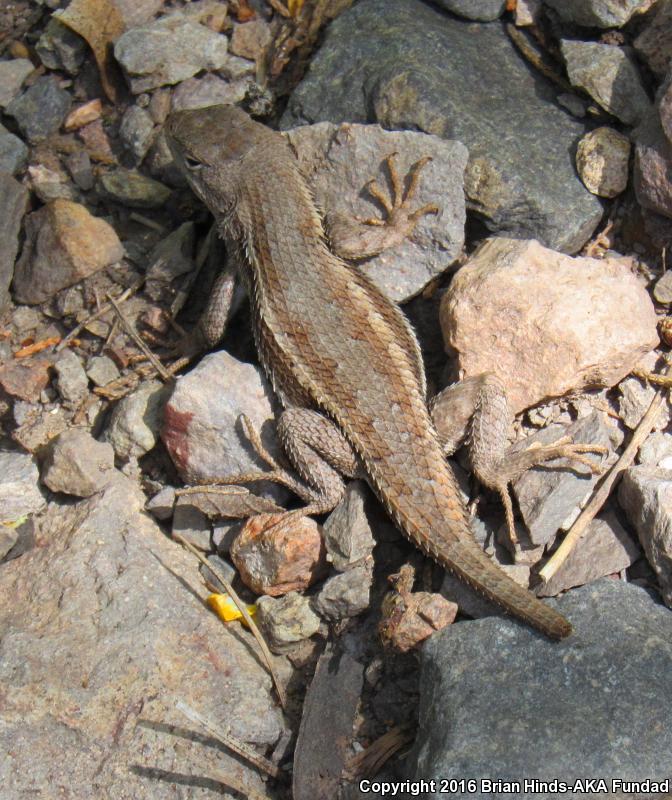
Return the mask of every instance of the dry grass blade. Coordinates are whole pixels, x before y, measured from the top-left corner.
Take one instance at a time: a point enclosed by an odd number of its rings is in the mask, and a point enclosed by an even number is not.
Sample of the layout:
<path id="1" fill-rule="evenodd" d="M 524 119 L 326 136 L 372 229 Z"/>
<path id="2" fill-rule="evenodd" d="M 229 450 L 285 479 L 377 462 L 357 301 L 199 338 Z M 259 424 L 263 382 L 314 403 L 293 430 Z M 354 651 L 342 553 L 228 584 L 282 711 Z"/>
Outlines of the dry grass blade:
<path id="1" fill-rule="evenodd" d="M 366 748 L 349 759 L 347 767 L 347 771 L 352 780 L 374 776 L 391 757 L 403 747 L 413 741 L 413 737 L 408 728 L 402 725 L 394 727 L 373 742 Z"/>
<path id="2" fill-rule="evenodd" d="M 176 701 L 176 708 L 194 723 L 198 724 L 212 736 L 249 763 L 275 779 L 286 780 L 287 776 L 279 767 L 257 753 L 244 742 L 231 735 L 211 720 L 202 715 L 182 701 Z"/>
<path id="3" fill-rule="evenodd" d="M 286 697 L 283 688 L 273 667 L 271 654 L 256 624 L 250 615 L 245 604 L 239 597 L 229 582 L 217 568 L 212 564 L 189 542 L 177 533 L 173 533 L 173 538 L 185 547 L 203 563 L 218 579 L 235 604 L 251 630 L 261 650 L 277 692 L 280 703 L 284 710 L 287 705 Z"/>
<path id="4" fill-rule="evenodd" d="M 163 380 L 167 381 L 171 379 L 172 375 L 163 365 L 138 334 L 131 322 L 126 318 L 117 302 L 112 297 L 108 295 L 108 300 L 125 330 L 148 359 Z"/>

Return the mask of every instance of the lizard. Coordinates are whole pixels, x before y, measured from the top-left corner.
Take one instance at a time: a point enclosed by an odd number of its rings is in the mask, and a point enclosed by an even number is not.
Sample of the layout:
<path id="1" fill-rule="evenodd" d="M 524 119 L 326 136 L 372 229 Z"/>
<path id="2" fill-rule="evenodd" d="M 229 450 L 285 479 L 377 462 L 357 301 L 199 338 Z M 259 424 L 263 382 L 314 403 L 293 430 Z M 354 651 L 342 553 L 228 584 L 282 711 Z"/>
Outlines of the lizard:
<path id="1" fill-rule="evenodd" d="M 484 553 L 472 535 L 469 516 L 428 407 L 424 367 L 417 338 L 402 310 L 385 296 L 358 267 L 338 255 L 330 244 L 310 189 L 286 138 L 233 105 L 172 112 L 163 129 L 177 166 L 198 198 L 208 207 L 250 297 L 255 342 L 261 362 L 284 409 L 277 422 L 279 440 L 302 481 L 295 480 L 268 457 L 272 470 L 224 479 L 227 483 L 269 479 L 288 485 L 307 503 L 299 512 L 318 515 L 332 510 L 344 494 L 344 478 L 363 475 L 398 528 L 422 551 L 506 611 L 556 640 L 572 633 L 570 621 L 513 580 Z M 227 325 L 230 272 L 223 268 L 199 324 L 200 335 L 211 347 L 220 340 Z M 411 188 L 401 198 L 398 177 L 393 173 L 394 203 L 387 203 L 375 186 L 372 192 L 385 204 L 392 223 L 409 233 L 421 215 L 439 210 L 430 205 L 412 212 L 407 207 L 421 162 L 412 167 Z M 595 447 L 564 445 L 539 455 L 535 464 L 553 455 L 570 455 Z M 472 400 L 478 404 L 479 391 L 471 391 Z"/>

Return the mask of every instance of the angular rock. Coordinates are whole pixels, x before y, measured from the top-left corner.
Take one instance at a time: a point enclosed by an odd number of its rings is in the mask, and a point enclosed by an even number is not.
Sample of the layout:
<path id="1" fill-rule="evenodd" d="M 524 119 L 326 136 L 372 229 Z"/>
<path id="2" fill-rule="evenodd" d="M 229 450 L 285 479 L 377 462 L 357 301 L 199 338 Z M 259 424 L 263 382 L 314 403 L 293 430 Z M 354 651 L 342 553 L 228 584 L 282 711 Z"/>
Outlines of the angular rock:
<path id="1" fill-rule="evenodd" d="M 483 800 L 505 794 L 496 787 L 484 785 L 482 778 L 521 782 L 504 790 L 508 796 L 523 797 L 531 793 L 523 789 L 524 779 L 573 781 L 603 778 L 610 792 L 613 778 L 629 780 L 662 780 L 669 777 L 669 754 L 672 743 L 672 615 L 643 590 L 621 581 L 607 579 L 566 594 L 559 602 L 549 601 L 571 620 L 576 632 L 562 643 L 552 643 L 517 622 L 496 618 L 452 625 L 429 639 L 422 651 L 419 733 L 405 778 L 436 780 L 437 791 L 426 792 L 425 798 L 446 797 L 438 791 L 441 780 L 457 780 L 451 797 Z M 538 800 L 555 800 L 560 794 L 551 787 L 533 793 Z M 476 778 L 473 789 L 465 784 L 468 777 Z M 589 796 L 590 792 L 570 792 L 566 795 Z"/>
<path id="2" fill-rule="evenodd" d="M 458 605 L 439 594 L 420 591 L 406 594 L 402 597 L 391 594 L 385 598 L 383 606 L 383 620 L 378 629 L 384 644 L 392 647 L 399 652 L 406 652 L 417 647 L 435 632 L 449 625 L 454 621 L 458 611 Z"/>
<path id="3" fill-rule="evenodd" d="M 71 74 L 77 74 L 87 53 L 87 46 L 84 39 L 56 18 L 52 16 L 36 45 L 36 50 L 43 65 L 51 70 L 63 70 Z"/>
<path id="4" fill-rule="evenodd" d="M 662 467 L 666 469 L 672 469 L 672 435 L 668 433 L 658 432 L 652 432 L 646 439 L 639 450 L 637 458 L 639 464 L 656 467 Z"/>
<path id="5" fill-rule="evenodd" d="M 0 313 L 5 309 L 9 300 L 9 287 L 14 274 L 14 264 L 19 245 L 19 235 L 23 218 L 25 214 L 29 195 L 27 189 L 8 174 L 0 171 Z"/>
<path id="6" fill-rule="evenodd" d="M 243 100 L 250 86 L 250 78 L 231 81 L 214 74 L 209 73 L 201 77 L 194 77 L 180 83 L 176 88 L 172 98 L 172 110 L 180 110 L 206 107 L 210 105 L 229 104 L 233 105 Z"/>
<path id="7" fill-rule="evenodd" d="M 578 25 L 593 28 L 619 28 L 626 24 L 634 14 L 650 5 L 650 0 L 543 0 L 546 5 L 555 10 L 562 20 Z"/>
<path id="8" fill-rule="evenodd" d="M 93 356 L 88 361 L 86 367 L 86 373 L 89 378 L 95 385 L 100 387 L 104 386 L 120 377 L 120 373 L 118 368 L 113 360 L 107 356 Z"/>
<path id="9" fill-rule="evenodd" d="M 79 357 L 71 349 L 65 349 L 59 355 L 54 364 L 54 370 L 56 374 L 55 385 L 63 401 L 70 404 L 77 405 L 89 394 L 89 380 Z"/>
<path id="10" fill-rule="evenodd" d="M 307 598 L 295 592 L 291 592 L 279 598 L 265 596 L 258 599 L 257 604 L 257 614 L 255 620 L 258 624 L 272 652 L 279 653 L 291 651 L 296 643 L 312 637 L 319 630 L 320 624 L 320 618 L 314 613 Z"/>
<path id="11" fill-rule="evenodd" d="M 593 520 L 584 534 L 553 577 L 538 589 L 537 594 L 544 597 L 554 596 L 574 587 L 585 585 L 605 576 L 620 572 L 633 564 L 641 554 L 637 543 L 623 527 L 613 513 L 609 512 Z"/>
<path id="12" fill-rule="evenodd" d="M 69 93 L 60 87 L 56 78 L 49 76 L 40 77 L 28 90 L 16 97 L 6 106 L 5 113 L 15 118 L 20 130 L 30 143 L 34 144 L 40 142 L 59 129 L 70 109 L 72 100 Z"/>
<path id="13" fill-rule="evenodd" d="M 656 573 L 664 601 L 668 606 L 672 606 L 672 515 L 672 470 L 643 465 L 629 468 L 625 473 L 619 487 L 618 500 L 636 531 L 649 563 Z"/>
<path id="14" fill-rule="evenodd" d="M 54 170 L 48 168 L 43 165 L 30 165 L 27 170 L 29 179 L 29 187 L 44 204 L 56 199 L 63 199 L 74 201 L 78 200 L 78 193 L 65 172 L 59 168 Z"/>
<path id="15" fill-rule="evenodd" d="M 133 156 L 136 164 L 141 162 L 152 144 L 154 136 L 154 123 L 148 112 L 144 109 L 134 105 L 127 109 L 122 119 L 119 133 L 125 147 Z"/>
<path id="16" fill-rule="evenodd" d="M 577 150 L 577 169 L 585 186 L 592 193 L 602 197 L 611 198 L 623 192 L 627 186 L 629 170 L 630 139 L 609 127 L 600 127 L 585 135 L 579 142 Z"/>
<path id="17" fill-rule="evenodd" d="M 13 598 L 11 603 L 0 603 L 0 688 L 3 698 L 0 731 L 0 752 L 13 754 L 3 761 L 3 792 L 8 795 L 71 796 L 86 800 L 107 796 L 140 800 L 169 800 L 176 792 L 174 781 L 153 778 L 155 769 L 201 776 L 221 772 L 235 775 L 249 793 L 266 791 L 258 773 L 219 749 L 206 747 L 192 738 L 173 736 L 145 720 L 186 724 L 174 708 L 178 700 L 212 718 L 215 724 L 228 726 L 232 735 L 253 744 L 274 745 L 284 728 L 267 671 L 255 654 L 250 633 L 226 628 L 213 615 L 205 613 L 200 599 L 185 587 L 202 585 L 196 560 L 169 540 L 142 510 L 145 499 L 134 482 L 120 476 L 101 494 L 68 507 L 52 506 L 40 528 L 41 546 L 0 569 L 0 596 Z M 275 667 L 286 678 L 281 661 Z"/>
<path id="18" fill-rule="evenodd" d="M 96 98 L 72 110 L 64 122 L 64 127 L 66 131 L 77 130 L 99 119 L 102 115 L 102 103 L 100 98 Z"/>
<path id="19" fill-rule="evenodd" d="M 0 450 L 0 522 L 5 523 L 14 522 L 22 517 L 42 510 L 46 505 L 46 501 L 38 485 L 39 477 L 38 468 L 32 456 L 24 453 Z"/>
<path id="20" fill-rule="evenodd" d="M 163 406 L 171 390 L 159 381 L 146 381 L 133 392 L 120 400 L 113 410 L 105 435 L 105 440 L 112 445 L 117 456 L 123 459 L 140 458 L 154 447 L 158 439 L 162 416 Z"/>
<path id="21" fill-rule="evenodd" d="M 0 523 L 0 564 L 10 552 L 16 544 L 18 540 L 18 533 L 15 528 Z"/>
<path id="22" fill-rule="evenodd" d="M 0 365 L 0 398 L 4 395 L 22 400 L 31 403 L 39 402 L 41 393 L 49 384 L 49 371 L 51 364 L 48 360 L 44 359 L 33 358 L 26 361 L 12 360 Z"/>
<path id="23" fill-rule="evenodd" d="M 586 91 L 600 106 L 626 124 L 634 124 L 642 120 L 650 109 L 651 104 L 643 85 L 636 65 L 624 50 L 616 46 L 595 42 L 585 42 L 574 40 L 561 40 L 561 50 L 566 63 L 568 75 L 572 85 Z"/>
<path id="24" fill-rule="evenodd" d="M 151 498 L 145 506 L 146 510 L 159 520 L 164 521 L 170 519 L 173 515 L 175 500 L 175 488 L 171 486 L 166 486 Z"/>
<path id="25" fill-rule="evenodd" d="M 590 496 L 599 477 L 581 464 L 563 469 L 556 468 L 563 461 L 555 460 L 526 471 L 513 485 L 513 491 L 516 497 L 532 543 L 538 545 L 552 542 L 559 528 L 568 529 L 578 514 L 585 500 Z M 529 447 L 534 443 L 549 444 L 567 434 L 574 442 L 595 444 L 610 448 L 609 432 L 605 424 L 602 412 L 594 411 L 591 416 L 578 420 L 567 428 L 553 425 L 527 438 L 525 442 Z M 606 459 L 589 455 L 590 460 L 604 469 Z"/>
<path id="26" fill-rule="evenodd" d="M 440 319 L 447 351 L 457 354 L 459 375 L 467 377 L 495 369 L 505 383 L 511 414 L 545 400 L 588 387 L 612 386 L 633 368 L 639 359 L 657 345 L 656 316 L 648 293 L 631 270 L 620 261 L 608 259 L 571 258 L 544 248 L 537 242 L 499 238 L 487 240 L 455 276 L 441 302 Z"/>
<path id="27" fill-rule="evenodd" d="M 658 111 L 662 127 L 668 141 L 672 142 L 672 69 L 670 69 L 665 82 L 661 88 L 658 98 Z"/>
<path id="28" fill-rule="evenodd" d="M 493 233 L 538 239 L 552 247 L 573 253 L 586 242 L 603 214 L 599 201 L 589 194 L 577 178 L 568 142 L 576 141 L 586 130 L 555 105 L 556 92 L 540 77 L 531 72 L 499 25 L 467 23 L 441 12 L 418 0 L 364 0 L 344 12 L 331 24 L 303 82 L 294 90 L 281 123 L 283 128 L 323 121 L 377 122 L 387 129 L 412 129 L 463 142 L 471 154 L 465 186 L 470 206 Z M 497 102 L 482 103 L 484 85 L 489 93 Z"/>
<path id="29" fill-rule="evenodd" d="M 365 510 L 367 491 L 366 485 L 359 481 L 348 483 L 344 496 L 324 523 L 323 530 L 328 559 L 337 571 L 344 571 L 358 562 L 371 556 L 375 543 L 372 531 Z"/>
<path id="30" fill-rule="evenodd" d="M 652 113 L 634 133 L 636 143 L 633 176 L 635 192 L 638 201 L 643 207 L 672 218 L 672 143 L 665 135 L 658 114 Z"/>
<path id="31" fill-rule="evenodd" d="M 667 71 L 672 57 L 672 38 L 669 33 L 672 26 L 672 0 L 659 0 L 655 4 L 644 28 L 634 41 L 634 46 L 638 54 L 646 63 L 657 78 L 662 79 Z"/>
<path id="32" fill-rule="evenodd" d="M 26 166 L 28 155 L 28 149 L 21 139 L 7 131 L 1 124 L 0 126 L 0 173 L 7 173 L 14 175 Z"/>
<path id="33" fill-rule="evenodd" d="M 313 607 L 323 617 L 331 621 L 336 621 L 351 618 L 363 612 L 369 607 L 372 578 L 372 563 L 361 563 L 342 573 L 330 577 L 324 584 L 317 595 L 313 599 Z"/>
<path id="34" fill-rule="evenodd" d="M 242 581 L 257 594 L 279 596 L 291 591 L 303 590 L 315 582 L 325 569 L 325 552 L 319 524 L 309 517 L 298 516 L 281 521 L 282 514 L 260 514 L 250 518 L 245 524 L 240 534 L 231 547 L 230 556 L 240 575 Z"/>
<path id="35" fill-rule="evenodd" d="M 505 0 L 438 0 L 437 5 L 459 16 L 469 20 L 488 22 L 499 18 L 504 11 L 506 5 Z"/>
<path id="36" fill-rule="evenodd" d="M 404 177 L 413 163 L 426 155 L 434 159 L 421 170 L 417 191 L 411 202 L 418 208 L 432 202 L 440 207 L 440 214 L 423 216 L 411 235 L 391 248 L 361 263 L 360 267 L 388 297 L 399 303 L 419 293 L 430 280 L 450 266 L 461 252 L 464 242 L 465 207 L 464 194 L 464 174 L 468 153 L 461 143 L 408 131 L 388 132 L 377 126 L 321 123 L 292 130 L 287 135 L 298 156 L 303 171 L 311 182 L 318 205 L 327 211 L 327 224 L 335 249 L 344 248 L 339 233 L 345 220 L 349 239 L 354 219 L 380 216 L 380 208 L 364 188 L 373 177 L 389 195 L 390 187 L 388 169 L 382 162 L 385 155 L 397 152 L 396 163 L 399 176 Z M 360 226 L 354 232 L 368 238 L 372 232 L 371 226 Z M 351 249 L 358 251 L 356 240 Z"/>
<path id="37" fill-rule="evenodd" d="M 65 160 L 66 167 L 76 185 L 83 191 L 88 191 L 94 187 L 94 176 L 90 158 L 88 154 L 84 149 L 68 155 Z"/>
<path id="38" fill-rule="evenodd" d="M 0 61 L 0 108 L 5 108 L 14 98 L 18 93 L 25 79 L 34 69 L 32 62 L 29 59 L 21 58 L 4 61 Z"/>
<path id="39" fill-rule="evenodd" d="M 618 405 L 619 416 L 622 422 L 631 430 L 635 430 L 649 407 L 656 393 L 656 389 L 648 383 L 644 383 L 635 377 L 628 377 L 618 385 L 620 395 Z M 653 425 L 653 431 L 664 430 L 669 424 L 672 414 L 672 410 L 669 398 L 663 404 Z"/>
<path id="40" fill-rule="evenodd" d="M 84 206 L 64 199 L 58 199 L 26 217 L 26 243 L 16 267 L 13 287 L 16 301 L 31 304 L 39 303 L 52 297 L 55 293 L 120 260 L 125 252 L 116 232 L 106 221 L 92 216 Z"/>
<path id="41" fill-rule="evenodd" d="M 114 451 L 109 444 L 97 441 L 86 430 L 74 428 L 58 435 L 50 444 L 42 469 L 42 480 L 52 491 L 61 492 L 79 497 L 89 497 L 98 492 L 108 485 L 116 472 L 114 468 Z"/>
<path id="42" fill-rule="evenodd" d="M 171 14 L 147 25 L 130 29 L 117 40 L 114 47 L 115 57 L 126 73 L 133 93 L 138 94 L 168 84 L 175 84 L 190 77 L 203 70 L 216 70 L 224 65 L 227 55 L 227 38 L 201 25 L 187 20 L 181 14 Z"/>
<path id="43" fill-rule="evenodd" d="M 192 505 L 188 496 L 177 497 L 174 509 L 172 527 L 173 534 L 177 533 L 197 548 L 205 552 L 211 550 L 211 539 L 212 531 L 208 518 L 197 508 Z"/>
<path id="44" fill-rule="evenodd" d="M 262 443 L 275 458 L 280 451 L 274 432 L 271 389 L 259 370 L 251 365 L 240 362 L 224 351 L 206 355 L 188 375 L 178 378 L 175 388 L 164 409 L 164 420 L 161 436 L 175 465 L 184 481 L 188 483 L 213 482 L 216 478 L 232 474 L 247 473 L 266 468 L 254 453 L 238 419 L 243 412 L 261 434 Z M 270 491 L 274 497 L 285 497 L 286 493 L 277 491 L 279 487 L 261 483 L 254 486 L 254 490 Z"/>
<path id="45" fill-rule="evenodd" d="M 101 195 L 123 205 L 141 208 L 159 208 L 163 206 L 170 196 L 171 190 L 162 183 L 136 171 L 119 168 L 101 175 L 98 186 Z"/>
<path id="46" fill-rule="evenodd" d="M 266 50 L 272 39 L 272 34 L 269 24 L 263 19 L 255 19 L 242 24 L 235 25 L 230 43 L 230 52 L 235 55 L 252 61 L 256 61 L 264 56 Z"/>

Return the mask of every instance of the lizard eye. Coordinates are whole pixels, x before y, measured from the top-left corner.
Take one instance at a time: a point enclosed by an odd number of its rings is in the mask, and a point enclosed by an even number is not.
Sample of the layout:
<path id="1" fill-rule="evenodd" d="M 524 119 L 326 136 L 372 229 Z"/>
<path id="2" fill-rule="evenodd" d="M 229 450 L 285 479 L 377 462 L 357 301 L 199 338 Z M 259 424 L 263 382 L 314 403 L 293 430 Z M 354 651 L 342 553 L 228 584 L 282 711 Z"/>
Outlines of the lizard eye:
<path id="1" fill-rule="evenodd" d="M 188 169 L 193 170 L 197 170 L 203 165 L 202 162 L 190 155 L 184 155 L 184 162 Z"/>

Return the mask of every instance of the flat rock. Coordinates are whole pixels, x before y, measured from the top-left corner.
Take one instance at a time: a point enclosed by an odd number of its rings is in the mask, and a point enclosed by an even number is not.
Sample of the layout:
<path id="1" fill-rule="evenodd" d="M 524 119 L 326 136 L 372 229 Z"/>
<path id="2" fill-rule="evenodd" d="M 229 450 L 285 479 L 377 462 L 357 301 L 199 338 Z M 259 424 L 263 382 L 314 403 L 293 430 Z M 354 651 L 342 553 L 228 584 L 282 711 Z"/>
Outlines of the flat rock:
<path id="1" fill-rule="evenodd" d="M 544 4 L 555 10 L 562 20 L 582 26 L 593 28 L 618 28 L 626 24 L 635 13 L 650 6 L 650 0 L 543 0 Z"/>
<path id="2" fill-rule="evenodd" d="M 328 559 L 338 571 L 342 571 L 371 556 L 375 543 L 371 526 L 366 515 L 365 506 L 368 490 L 365 484 L 359 480 L 348 483 L 343 497 L 330 514 L 324 523 L 323 530 Z"/>
<path id="3" fill-rule="evenodd" d="M 80 358 L 68 348 L 60 352 L 54 364 L 54 370 L 56 374 L 55 386 L 62 400 L 67 404 L 78 405 L 88 394 L 89 381 Z"/>
<path id="4" fill-rule="evenodd" d="M 457 15 L 470 20 L 487 22 L 492 21 L 500 17 L 504 10 L 506 5 L 505 0 L 438 0 L 437 5 Z"/>
<path id="5" fill-rule="evenodd" d="M 470 155 L 466 181 L 468 204 L 494 233 L 524 238 L 537 238 L 549 246 L 574 253 L 587 241 L 602 215 L 601 204 L 583 186 L 576 176 L 570 145 L 584 133 L 586 128 L 556 106 L 556 91 L 525 64 L 500 25 L 467 23 L 417 0 L 365 0 L 344 12 L 331 24 L 304 80 L 294 91 L 281 122 L 283 129 L 321 121 L 366 123 L 376 122 L 388 129 L 414 129 L 464 143 Z"/>
<path id="6" fill-rule="evenodd" d="M 626 512 L 629 520 L 636 530 L 649 563 L 656 573 L 664 600 L 668 606 L 672 606 L 672 540 L 669 533 L 672 528 L 672 470 L 650 466 L 642 465 L 627 469 L 620 484 L 618 494 L 619 502 Z"/>
<path id="7" fill-rule="evenodd" d="M 34 459 L 30 454 L 1 450 L 0 455 L 0 522 L 5 523 L 14 522 L 22 517 L 42 510 L 46 505 L 46 501 L 39 487 L 39 471 Z"/>
<path id="8" fill-rule="evenodd" d="M 221 785 L 200 778 L 220 773 L 234 775 L 251 793 L 265 791 L 257 772 L 218 747 L 206 747 L 175 707 L 178 700 L 211 718 L 216 725 L 228 726 L 232 735 L 256 745 L 273 745 L 284 729 L 267 670 L 255 654 L 251 633 L 227 628 L 204 608 L 197 560 L 167 539 L 155 523 L 142 510 L 145 498 L 134 483 L 120 475 L 102 494 L 66 507 L 52 505 L 40 527 L 40 546 L 0 569 L 0 595 L 13 600 L 0 606 L 0 688 L 3 698 L 0 731 L 0 768 L 7 797 L 69 795 L 86 800 L 104 797 L 163 800 L 176 798 L 175 778 L 186 782 L 185 793 L 221 799 Z M 282 662 L 275 665 L 285 680 Z"/>
<path id="9" fill-rule="evenodd" d="M 32 63 L 29 59 L 21 58 L 4 61 L 0 61 L 0 108 L 5 108 L 14 98 L 18 94 L 25 79 L 35 69 Z"/>
<path id="10" fill-rule="evenodd" d="M 280 453 L 275 434 L 271 389 L 260 370 L 251 365 L 239 361 L 225 351 L 206 355 L 188 375 L 179 378 L 174 390 L 165 407 L 161 436 L 178 471 L 185 482 L 194 484 L 212 481 L 219 477 L 262 470 L 266 468 L 256 455 L 248 441 L 239 418 L 244 413 L 261 434 L 262 442 L 274 458 Z M 286 497 L 286 492 L 275 485 L 262 483 L 254 485 L 254 491 L 270 492 L 274 498 Z"/>
<path id="11" fill-rule="evenodd" d="M 57 199 L 27 217 L 26 224 L 26 243 L 16 267 L 13 287 L 15 299 L 20 302 L 32 304 L 39 303 L 50 298 L 60 290 L 120 260 L 124 254 L 124 249 L 114 229 L 104 220 L 94 217 L 83 205 L 64 199 Z"/>
<path id="12" fill-rule="evenodd" d="M 7 173 L 14 175 L 26 166 L 28 155 L 28 148 L 21 139 L 8 131 L 0 124 L 0 173 Z"/>
<path id="13" fill-rule="evenodd" d="M 243 100 L 250 85 L 250 77 L 232 81 L 211 73 L 202 76 L 190 78 L 180 83 L 175 89 L 172 99 L 172 110 L 180 110 L 198 108 L 222 104 L 236 104 Z"/>
<path id="14" fill-rule="evenodd" d="M 572 85 L 587 92 L 600 106 L 626 124 L 636 124 L 650 111 L 651 104 L 644 88 L 637 68 L 634 62 L 622 48 L 607 44 L 574 40 L 562 40 L 561 48 L 566 64 L 568 76 Z"/>
<path id="15" fill-rule="evenodd" d="M 144 455 L 154 447 L 158 439 L 162 418 L 163 407 L 170 390 L 159 381 L 147 381 L 130 394 L 120 400 L 114 408 L 105 433 L 105 440 L 112 445 L 117 456 L 123 459 L 138 458 Z"/>
<path id="16" fill-rule="evenodd" d="M 331 621 L 335 621 L 354 617 L 369 608 L 372 579 L 372 564 L 362 563 L 344 572 L 333 576 L 326 580 L 319 592 L 313 599 L 313 606 L 320 615 Z"/>
<path id="17" fill-rule="evenodd" d="M 538 242 L 499 238 L 487 240 L 457 273 L 442 300 L 440 314 L 441 325 L 447 350 L 457 355 L 460 378 L 495 370 L 505 384 L 511 413 L 515 413 L 546 400 L 589 387 L 612 386 L 629 373 L 639 359 L 658 344 L 655 312 L 647 291 L 628 267 L 618 260 L 569 257 L 542 247 Z"/>
<path id="18" fill-rule="evenodd" d="M 127 30 L 116 42 L 114 48 L 115 57 L 126 73 L 133 93 L 138 94 L 168 84 L 175 84 L 190 77 L 203 70 L 215 70 L 223 66 L 227 57 L 228 38 L 178 14 L 169 15 L 149 24 Z"/>
<path id="19" fill-rule="evenodd" d="M 620 581 L 606 579 L 548 602 L 570 618 L 576 632 L 562 643 L 554 643 L 514 621 L 498 618 L 455 624 L 432 636 L 422 650 L 421 692 L 418 736 L 408 764 L 407 777 L 437 781 L 437 790 L 422 795 L 427 798 L 446 797 L 439 790 L 441 780 L 457 780 L 457 790 L 450 793 L 455 798 L 532 797 L 541 800 L 555 800 L 560 796 L 591 796 L 589 791 L 572 792 L 576 779 L 603 778 L 611 792 L 613 777 L 628 780 L 663 780 L 672 773 L 672 614 L 642 589 Z M 569 793 L 540 789 L 534 794 L 522 786 L 525 779 L 569 781 Z M 520 781 L 508 788 L 489 786 L 484 780 Z M 476 779 L 472 792 L 465 784 L 468 778 Z"/>
<path id="20" fill-rule="evenodd" d="M 110 481 L 115 473 L 114 464 L 114 451 L 109 444 L 97 441 L 87 430 L 73 428 L 60 434 L 51 441 L 42 468 L 42 480 L 52 491 L 61 492 L 79 497 L 89 497 L 104 488 Z"/>
<path id="21" fill-rule="evenodd" d="M 45 76 L 40 78 L 28 89 L 20 95 L 14 98 L 6 107 L 5 113 L 15 118 L 20 130 L 30 143 L 38 143 L 59 129 L 70 109 L 72 101 L 70 94 L 59 86 L 58 80 L 52 76 Z"/>
<path id="22" fill-rule="evenodd" d="M 672 38 L 669 33 L 672 25 L 672 0 L 658 0 L 647 18 L 647 22 L 633 43 L 638 54 L 644 61 L 656 77 L 663 78 L 667 71 L 672 57 Z"/>
<path id="23" fill-rule="evenodd" d="M 634 133 L 635 143 L 635 155 L 633 177 L 636 196 L 639 203 L 644 207 L 669 218 L 672 217 L 672 142 L 666 137 L 658 114 L 653 111 Z"/>
<path id="24" fill-rule="evenodd" d="M 15 261 L 19 245 L 19 236 L 22 221 L 26 212 L 29 194 L 27 189 L 10 175 L 4 172 L 0 172 L 0 312 L 5 309 L 9 300 L 9 287 L 13 277 Z"/>
<path id="25" fill-rule="evenodd" d="M 417 192 L 412 201 L 415 208 L 432 202 L 441 208 L 438 215 L 426 215 L 421 219 L 410 237 L 394 247 L 359 263 L 359 267 L 394 301 L 401 302 L 419 293 L 430 280 L 450 266 L 463 249 L 465 224 L 464 175 L 468 154 L 462 143 L 410 131 L 389 132 L 375 125 L 361 125 L 320 123 L 291 130 L 287 135 L 298 156 L 303 171 L 310 181 L 319 207 L 326 210 L 328 228 L 330 219 L 341 218 L 349 222 L 356 218 L 381 217 L 381 209 L 364 188 L 372 177 L 390 195 L 389 173 L 383 159 L 391 153 L 398 153 L 395 164 L 402 179 L 413 164 L 426 155 L 434 159 L 421 170 Z M 362 226 L 364 234 L 371 231 L 371 226 Z"/>
<path id="26" fill-rule="evenodd" d="M 101 175 L 98 184 L 98 190 L 101 196 L 127 206 L 142 208 L 159 208 L 163 206 L 171 195 L 171 189 L 162 183 L 139 172 L 122 168 L 118 168 Z"/>

